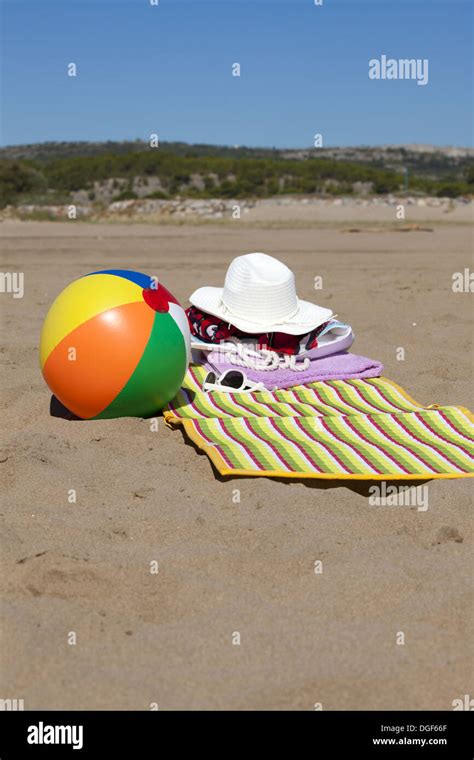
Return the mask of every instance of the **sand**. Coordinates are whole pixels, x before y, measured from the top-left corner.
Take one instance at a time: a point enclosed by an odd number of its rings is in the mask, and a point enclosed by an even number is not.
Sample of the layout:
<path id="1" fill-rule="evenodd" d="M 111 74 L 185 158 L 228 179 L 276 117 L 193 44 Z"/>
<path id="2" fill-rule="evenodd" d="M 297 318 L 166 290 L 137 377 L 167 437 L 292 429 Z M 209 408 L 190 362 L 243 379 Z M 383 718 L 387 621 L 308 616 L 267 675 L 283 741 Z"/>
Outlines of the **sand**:
<path id="1" fill-rule="evenodd" d="M 183 303 L 194 287 L 220 283 L 232 256 L 258 249 L 282 258 L 295 270 L 300 296 L 330 307 L 355 327 L 355 351 L 383 361 L 389 376 L 422 403 L 461 404 L 472 408 L 472 295 L 451 291 L 452 273 L 473 267 L 471 228 L 466 224 L 446 223 L 446 216 L 431 210 L 432 232 L 343 232 L 338 225 L 315 229 L 287 219 L 283 229 L 233 225 L 170 226 L 3 222 L 1 228 L 4 271 L 25 272 L 24 299 L 2 293 L 2 396 L 5 425 L 0 457 L 2 477 L 2 600 L 0 697 L 23 699 L 25 709 L 158 709 L 311 710 L 320 703 L 324 709 L 451 710 L 453 700 L 473 692 L 468 636 L 473 623 L 469 589 L 472 566 L 472 480 L 434 481 L 428 484 L 429 509 L 369 506 L 368 483 L 219 479 L 207 458 L 160 420 L 158 432 L 151 432 L 149 422 L 137 419 L 86 422 L 67 421 L 50 415 L 50 395 L 38 369 L 38 335 L 49 304 L 69 281 L 93 269 L 119 266 L 156 273 Z M 323 276 L 323 290 L 314 292 L 314 277 Z M 405 361 L 396 361 L 398 347 L 405 348 Z M 158 560 L 158 574 L 149 573 L 151 561 Z M 76 504 L 67 499 L 71 488 L 77 492 Z M 316 560 L 322 561 L 322 574 L 313 572 Z M 401 631 L 406 644 L 396 644 Z"/>

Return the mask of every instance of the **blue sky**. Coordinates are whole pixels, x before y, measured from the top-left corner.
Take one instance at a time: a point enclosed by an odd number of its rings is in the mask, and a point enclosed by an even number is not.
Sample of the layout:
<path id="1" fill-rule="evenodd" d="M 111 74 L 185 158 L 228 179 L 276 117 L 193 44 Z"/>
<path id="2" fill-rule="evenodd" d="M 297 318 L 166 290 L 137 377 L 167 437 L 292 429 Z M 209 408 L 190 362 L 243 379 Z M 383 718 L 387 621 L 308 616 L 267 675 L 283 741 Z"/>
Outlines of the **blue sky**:
<path id="1" fill-rule="evenodd" d="M 302 147 L 312 145 L 314 133 L 322 133 L 324 145 L 363 145 L 414 143 L 472 145 L 472 43 L 471 38 L 472 2 L 461 0 L 324 0 L 320 8 L 311 0 L 159 0 L 159 6 L 150 6 L 150 0 L 1 0 L 3 21 L 2 145 L 58 140 L 148 139 L 152 132 L 164 140 L 253 146 Z M 429 85 L 420 87 L 415 81 L 371 81 L 368 76 L 368 60 L 381 57 L 429 59 Z M 77 78 L 66 76 L 69 62 L 77 64 Z M 241 63 L 241 78 L 231 76 L 234 62 Z"/>

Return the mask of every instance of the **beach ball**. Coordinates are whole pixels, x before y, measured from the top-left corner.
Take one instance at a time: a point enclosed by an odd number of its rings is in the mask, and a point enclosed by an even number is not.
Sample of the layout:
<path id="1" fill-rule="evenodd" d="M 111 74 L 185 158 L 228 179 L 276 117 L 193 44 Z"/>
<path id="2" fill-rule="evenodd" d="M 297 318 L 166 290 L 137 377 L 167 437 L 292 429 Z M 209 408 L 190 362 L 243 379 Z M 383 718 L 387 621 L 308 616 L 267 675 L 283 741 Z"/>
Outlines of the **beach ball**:
<path id="1" fill-rule="evenodd" d="M 105 270 L 86 275 L 67 286 L 54 301 L 45 319 L 40 338 L 40 363 L 43 376 L 51 391 L 68 410 L 83 419 L 97 419 L 127 416 L 151 416 L 171 400 L 181 386 L 190 358 L 190 334 L 186 313 L 173 295 L 156 279 L 137 272 L 125 270 Z"/>

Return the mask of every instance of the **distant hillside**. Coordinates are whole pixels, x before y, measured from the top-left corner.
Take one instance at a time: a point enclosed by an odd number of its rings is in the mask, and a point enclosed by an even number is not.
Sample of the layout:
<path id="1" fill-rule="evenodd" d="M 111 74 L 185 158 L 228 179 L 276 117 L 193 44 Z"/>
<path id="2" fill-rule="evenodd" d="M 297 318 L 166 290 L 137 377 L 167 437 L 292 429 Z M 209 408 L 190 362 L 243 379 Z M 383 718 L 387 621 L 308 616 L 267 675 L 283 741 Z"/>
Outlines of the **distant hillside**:
<path id="1" fill-rule="evenodd" d="M 399 171 L 407 169 L 411 173 L 439 180 L 448 177 L 462 178 L 466 168 L 474 164 L 474 148 L 439 147 L 426 145 L 418 145 L 396 146 L 388 145 L 373 147 L 354 147 L 315 149 L 307 151 L 282 151 L 282 157 L 305 159 L 316 156 L 320 149 L 322 157 L 343 161 L 368 164 L 372 166 Z"/>
<path id="2" fill-rule="evenodd" d="M 474 190 L 474 153 L 473 149 L 437 148 L 426 146 L 396 146 L 286 150 L 173 143 L 163 143 L 156 149 L 138 140 L 134 141 L 94 143 L 68 142 L 13 146 L 0 149 L 0 206 L 22 203 L 64 203 L 69 202 L 106 204 L 112 201 L 132 198 L 215 197 L 229 198 L 264 197 L 282 194 L 330 195 L 353 194 L 382 194 L 406 191 L 452 197 L 472 194 Z"/>
<path id="3" fill-rule="evenodd" d="M 107 154 L 121 155 L 152 150 L 148 142 L 137 139 L 132 141 L 80 142 L 49 142 L 0 148 L 0 159 L 21 160 L 32 160 L 42 162 L 65 158 L 99 156 Z M 283 157 L 283 151 L 270 148 L 253 148 L 199 144 L 190 144 L 178 142 L 162 142 L 159 147 L 161 151 L 179 156 L 201 157 L 206 156 L 238 158 L 274 158 Z"/>
<path id="4" fill-rule="evenodd" d="M 474 148 L 440 147 L 425 145 L 411 145 L 401 146 L 391 145 L 371 147 L 362 146 L 297 149 L 253 148 L 242 146 L 226 146 L 199 144 L 190 144 L 179 142 L 162 142 L 159 149 L 177 156 L 193 157 L 262 158 L 297 160 L 305 160 L 311 158 L 322 158 L 366 164 L 386 168 L 400 169 L 406 167 L 414 173 L 438 179 L 447 175 L 461 176 L 464 166 L 474 163 Z M 0 148 L 0 159 L 15 160 L 29 160 L 44 162 L 64 158 L 100 156 L 107 154 L 121 155 L 151 150 L 147 142 L 138 139 L 126 141 L 87 142 L 49 142 Z"/>

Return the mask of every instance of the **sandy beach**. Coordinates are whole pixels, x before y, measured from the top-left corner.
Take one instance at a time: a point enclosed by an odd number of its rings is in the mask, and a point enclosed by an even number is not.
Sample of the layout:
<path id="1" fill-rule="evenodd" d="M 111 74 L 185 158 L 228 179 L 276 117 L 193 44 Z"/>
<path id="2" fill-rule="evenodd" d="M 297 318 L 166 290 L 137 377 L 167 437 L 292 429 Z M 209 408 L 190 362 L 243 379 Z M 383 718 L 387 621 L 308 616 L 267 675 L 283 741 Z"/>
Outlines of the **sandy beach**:
<path id="1" fill-rule="evenodd" d="M 300 297 L 328 306 L 353 326 L 356 336 L 353 351 L 382 361 L 387 375 L 421 403 L 458 404 L 473 409 L 472 294 L 452 292 L 452 274 L 473 268 L 472 233 L 467 211 L 454 215 L 426 208 L 404 221 L 432 229 L 401 232 L 385 227 L 395 223 L 393 209 L 364 211 L 359 233 L 349 232 L 358 222 L 338 207 L 323 218 L 283 210 L 226 224 L 174 225 L 4 221 L 0 226 L 3 272 L 24 272 L 24 298 L 1 293 L 3 442 L 0 454 L 3 488 L 1 515 L 2 532 L 0 697 L 23 699 L 25 709 L 149 710 L 154 703 L 162 710 L 313 710 L 316 703 L 326 710 L 451 710 L 453 700 L 473 692 L 469 636 L 472 625 L 472 480 L 441 480 L 428 483 L 429 509 L 370 506 L 367 483 L 220 478 L 179 429 L 171 431 L 160 418 L 157 433 L 142 419 L 77 422 L 50 416 L 50 393 L 39 371 L 38 342 L 42 322 L 52 300 L 72 280 L 92 270 L 120 267 L 156 274 L 184 305 L 195 287 L 221 284 L 231 258 L 250 251 L 262 251 L 280 258 L 295 271 Z M 313 288 L 317 276 L 324 278 L 322 291 Z M 67 501 L 71 488 L 77 492 L 77 503 Z M 159 573 L 150 574 L 151 561 L 158 561 Z M 405 361 L 396 360 L 399 347 L 405 348 Z M 313 572 L 316 560 L 322 561 L 323 573 Z M 396 645 L 399 632 L 405 634 L 405 645 Z M 67 642 L 70 632 L 76 633 L 76 645 Z M 241 646 L 232 644 L 238 631 Z"/>

